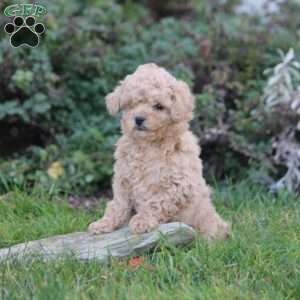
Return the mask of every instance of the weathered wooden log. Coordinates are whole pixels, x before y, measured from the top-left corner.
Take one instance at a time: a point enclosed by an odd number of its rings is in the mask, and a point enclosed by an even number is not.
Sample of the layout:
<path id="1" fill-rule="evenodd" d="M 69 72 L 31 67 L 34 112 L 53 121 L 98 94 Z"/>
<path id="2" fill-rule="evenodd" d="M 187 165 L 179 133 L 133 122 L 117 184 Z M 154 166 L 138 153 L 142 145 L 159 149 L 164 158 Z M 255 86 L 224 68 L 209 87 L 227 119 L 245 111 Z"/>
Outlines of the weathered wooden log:
<path id="1" fill-rule="evenodd" d="M 137 254 L 155 247 L 162 238 L 166 240 L 173 245 L 185 244 L 193 240 L 195 236 L 195 232 L 191 227 L 184 224 L 176 223 L 161 224 L 158 230 L 148 233 L 136 235 L 129 232 L 128 226 L 108 234 L 92 235 L 86 232 L 78 232 L 64 235 L 60 235 L 16 245 L 8 248 L 0 249 L 0 261 L 11 259 L 17 259 L 36 258 L 44 260 L 58 259 L 70 255 L 76 259 L 85 260 L 98 260 L 102 262 L 106 262 L 112 257 L 120 258 Z"/>

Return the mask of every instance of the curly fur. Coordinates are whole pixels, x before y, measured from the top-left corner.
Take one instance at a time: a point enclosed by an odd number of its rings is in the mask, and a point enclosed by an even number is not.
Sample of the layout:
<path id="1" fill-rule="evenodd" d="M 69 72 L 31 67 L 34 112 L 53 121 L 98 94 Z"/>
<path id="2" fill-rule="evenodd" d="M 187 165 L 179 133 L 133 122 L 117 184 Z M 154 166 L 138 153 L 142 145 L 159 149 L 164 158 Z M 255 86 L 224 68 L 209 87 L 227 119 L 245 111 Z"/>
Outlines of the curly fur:
<path id="1" fill-rule="evenodd" d="M 117 143 L 115 158 L 113 187 L 114 197 L 108 204 L 103 218 L 89 226 L 90 232 L 97 234 L 103 232 L 110 232 L 129 222 L 129 227 L 133 233 L 142 233 L 154 230 L 161 223 L 176 221 L 180 221 L 192 226 L 209 239 L 226 238 L 229 232 L 229 226 L 216 212 L 211 200 L 210 191 L 202 175 L 202 163 L 199 157 L 200 149 L 196 138 L 189 129 L 188 123 L 193 117 L 194 99 L 186 83 L 175 78 L 164 69 L 152 63 L 139 66 L 133 74 L 127 76 L 113 92 L 106 97 L 107 110 L 113 115 L 122 110 L 122 118 L 121 125 L 123 134 Z M 142 127 L 138 127 L 136 123 L 137 116 L 145 119 Z"/>

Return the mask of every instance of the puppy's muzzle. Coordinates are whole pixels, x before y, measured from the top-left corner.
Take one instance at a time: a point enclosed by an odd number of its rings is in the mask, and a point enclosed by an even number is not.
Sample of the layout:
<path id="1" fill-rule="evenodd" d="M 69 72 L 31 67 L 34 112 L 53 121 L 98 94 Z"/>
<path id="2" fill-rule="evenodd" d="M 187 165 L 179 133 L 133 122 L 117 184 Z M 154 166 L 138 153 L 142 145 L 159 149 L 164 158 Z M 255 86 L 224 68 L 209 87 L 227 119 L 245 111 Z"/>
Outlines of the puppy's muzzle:
<path id="1" fill-rule="evenodd" d="M 135 127 L 139 130 L 146 130 L 146 128 L 145 123 L 144 125 L 146 119 L 143 117 L 137 116 L 139 117 L 135 117 Z"/>

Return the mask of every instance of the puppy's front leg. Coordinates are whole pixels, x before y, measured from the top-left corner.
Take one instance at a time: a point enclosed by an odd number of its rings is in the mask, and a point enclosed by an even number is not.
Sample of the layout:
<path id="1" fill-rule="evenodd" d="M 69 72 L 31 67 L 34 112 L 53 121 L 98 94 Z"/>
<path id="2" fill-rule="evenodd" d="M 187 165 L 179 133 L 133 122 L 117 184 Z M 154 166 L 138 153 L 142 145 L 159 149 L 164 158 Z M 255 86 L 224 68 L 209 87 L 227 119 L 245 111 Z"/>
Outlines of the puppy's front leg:
<path id="1" fill-rule="evenodd" d="M 129 223 L 129 227 L 131 232 L 137 234 L 148 232 L 155 230 L 159 225 L 159 221 L 157 217 L 155 216 L 154 216 L 153 212 L 141 212 L 132 217 Z"/>
<path id="2" fill-rule="evenodd" d="M 160 224 L 168 222 L 179 212 L 180 208 L 184 203 L 176 202 L 176 197 L 171 198 L 170 194 L 166 193 L 165 195 L 163 194 L 158 197 L 157 195 L 144 206 L 137 214 L 132 217 L 129 223 L 129 228 L 132 233 L 143 233 L 152 231 L 156 229 Z"/>
<path id="3" fill-rule="evenodd" d="M 120 227 L 127 222 L 131 214 L 131 212 L 132 208 L 126 202 L 115 199 L 109 202 L 108 203 L 105 212 L 104 216 L 99 220 L 90 224 L 88 229 L 90 233 L 95 234 L 103 233 L 107 233 L 111 232 Z"/>
<path id="4" fill-rule="evenodd" d="M 89 225 L 89 233 L 95 234 L 111 232 L 117 229 L 129 221 L 132 211 L 132 203 L 131 203 L 127 185 L 125 183 L 124 179 L 120 176 L 115 175 L 113 183 L 113 187 L 114 199 L 107 203 L 106 209 L 103 218 Z"/>

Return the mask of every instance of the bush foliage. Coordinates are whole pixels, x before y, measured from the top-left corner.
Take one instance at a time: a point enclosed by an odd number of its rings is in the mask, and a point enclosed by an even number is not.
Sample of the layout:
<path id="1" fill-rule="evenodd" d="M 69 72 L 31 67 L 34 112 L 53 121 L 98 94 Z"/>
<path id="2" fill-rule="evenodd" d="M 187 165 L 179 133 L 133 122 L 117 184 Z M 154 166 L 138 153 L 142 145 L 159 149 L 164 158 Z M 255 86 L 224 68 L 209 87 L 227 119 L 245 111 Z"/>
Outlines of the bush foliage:
<path id="1" fill-rule="evenodd" d="M 235 8 L 238 1 L 228 1 L 220 5 L 218 1 L 186 1 L 181 6 L 167 1 L 163 4 L 158 1 L 102 1 L 98 0 L 70 1 L 44 1 L 49 13 L 43 20 L 47 29 L 38 48 L 24 48 L 12 49 L 3 31 L 0 35 L 0 191 L 8 190 L 11 185 L 26 186 L 42 184 L 48 187 L 57 186 L 60 191 L 84 194 L 96 193 L 109 185 L 112 172 L 112 150 L 119 133 L 118 120 L 109 117 L 105 109 L 104 96 L 127 74 L 134 71 L 137 66 L 150 61 L 162 65 L 176 76 L 188 82 L 196 95 L 197 108 L 192 126 L 193 130 L 201 137 L 207 129 L 215 128 L 225 130 L 229 141 L 225 143 L 210 143 L 203 145 L 203 154 L 207 163 L 207 174 L 220 178 L 230 177 L 239 178 L 243 165 L 247 170 L 250 164 L 256 161 L 260 165 L 262 155 L 267 154 L 269 139 L 277 133 L 270 114 L 265 116 L 262 107 L 263 88 L 267 80 L 262 71 L 278 62 L 277 47 L 286 52 L 291 46 L 299 54 L 299 46 L 296 22 L 299 9 L 295 0 L 283 6 L 278 14 L 265 18 L 235 14 Z M 0 24 L 4 25 L 8 18 L 0 17 Z M 6 0 L 2 8 L 11 2 Z M 250 153 L 260 153 L 251 157 Z"/>

